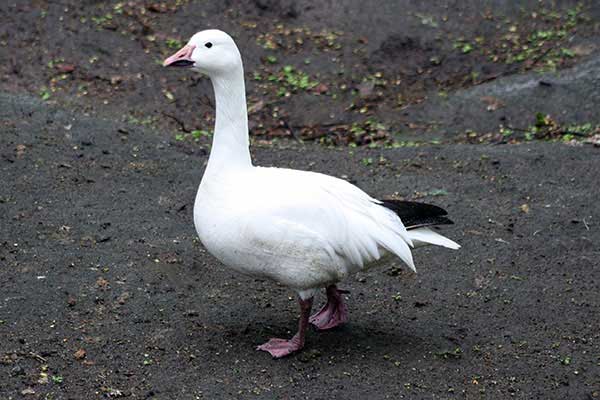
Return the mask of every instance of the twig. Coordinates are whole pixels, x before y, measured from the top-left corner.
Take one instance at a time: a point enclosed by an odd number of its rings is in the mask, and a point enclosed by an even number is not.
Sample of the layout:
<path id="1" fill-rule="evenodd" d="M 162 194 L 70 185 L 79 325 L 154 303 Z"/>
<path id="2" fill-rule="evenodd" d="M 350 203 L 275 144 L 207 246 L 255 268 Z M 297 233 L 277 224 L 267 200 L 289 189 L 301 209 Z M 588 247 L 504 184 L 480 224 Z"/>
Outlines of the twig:
<path id="1" fill-rule="evenodd" d="M 553 47 L 549 47 L 549 48 L 533 60 L 533 61 L 531 65 L 533 66 L 537 64 L 543 58 L 552 50 L 553 50 Z"/>
<path id="2" fill-rule="evenodd" d="M 23 353 L 25 352 L 16 352 L 15 354 L 19 355 L 20 356 L 33 358 L 34 359 L 41 363 L 47 363 L 47 361 L 45 358 L 38 354 L 33 352 Z"/>
<path id="3" fill-rule="evenodd" d="M 325 128 L 338 127 L 347 126 L 347 124 L 340 122 L 331 122 L 329 123 L 321 123 L 313 125 L 298 125 L 290 126 L 291 128 L 300 129 L 306 129 L 306 128 L 310 129 Z M 286 124 L 287 126 L 287 121 Z"/>
<path id="4" fill-rule="evenodd" d="M 176 122 L 180 127 L 181 130 L 186 133 L 190 133 L 192 131 L 185 127 L 185 124 L 178 118 L 172 115 L 165 112 L 162 112 L 163 115 L 170 118 Z"/>
<path id="5" fill-rule="evenodd" d="M 295 140 L 299 142 L 302 142 L 302 140 L 301 136 L 297 134 L 295 130 L 289 124 L 287 121 L 288 120 L 281 120 L 281 122 L 284 128 L 288 130 Z"/>
<path id="6" fill-rule="evenodd" d="M 586 221 L 584 217 L 582 220 L 582 221 L 587 231 L 588 230 L 589 232 L 589 229 L 590 231 L 589 226 Z"/>
<path id="7" fill-rule="evenodd" d="M 557 132 L 563 135 L 567 135 L 568 134 L 581 137 L 586 137 L 590 136 L 586 134 L 581 132 L 565 130 L 560 130 Z"/>
<path id="8" fill-rule="evenodd" d="M 29 352 L 29 356 L 35 359 L 40 362 L 46 363 L 47 361 L 46 359 L 38 354 L 37 353 Z"/>
<path id="9" fill-rule="evenodd" d="M 330 132 L 326 130 L 314 130 L 316 133 L 309 136 L 304 137 L 303 140 L 308 141 L 316 140 L 321 138 L 324 137 L 328 136 Z"/>

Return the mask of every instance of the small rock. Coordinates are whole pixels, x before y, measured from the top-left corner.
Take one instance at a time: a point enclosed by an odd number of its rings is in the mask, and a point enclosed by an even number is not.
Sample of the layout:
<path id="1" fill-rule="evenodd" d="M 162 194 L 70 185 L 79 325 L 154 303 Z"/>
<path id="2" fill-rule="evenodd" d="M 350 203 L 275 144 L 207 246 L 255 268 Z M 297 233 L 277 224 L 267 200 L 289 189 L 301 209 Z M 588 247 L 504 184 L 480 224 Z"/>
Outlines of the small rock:
<path id="1" fill-rule="evenodd" d="M 129 292 L 124 292 L 117 298 L 117 302 L 122 305 L 131 297 Z"/>
<path id="2" fill-rule="evenodd" d="M 96 281 L 96 283 L 99 288 L 104 290 L 109 288 L 109 282 L 105 279 L 101 277 Z"/>
<path id="3" fill-rule="evenodd" d="M 69 296 L 67 300 L 67 303 L 69 307 L 72 307 L 76 305 L 77 303 L 77 301 L 75 297 L 73 296 Z"/>
<path id="4" fill-rule="evenodd" d="M 163 256 L 164 260 L 167 264 L 180 264 L 183 262 L 174 254 L 167 254 Z"/>
<path id="5" fill-rule="evenodd" d="M 119 75 L 115 75 L 110 77 L 110 81 L 111 85 L 116 85 L 122 82 L 125 79 L 121 76 Z"/>
<path id="6" fill-rule="evenodd" d="M 96 241 L 98 243 L 103 243 L 107 242 L 111 240 L 111 236 L 101 236 L 103 237 L 99 237 Z"/>
<path id="7" fill-rule="evenodd" d="M 95 246 L 95 240 L 90 236 L 83 236 L 80 241 L 80 245 L 83 247 L 92 247 L 94 244 Z"/>
<path id="8" fill-rule="evenodd" d="M 248 109 L 248 114 L 253 114 L 261 111 L 264 107 L 264 101 L 261 100 L 257 102 L 252 104 Z"/>
<path id="9" fill-rule="evenodd" d="M 36 392 L 30 387 L 27 388 L 21 391 L 21 393 L 23 396 L 28 395 L 34 395 Z"/>
<path id="10" fill-rule="evenodd" d="M 26 148 L 26 146 L 22 144 L 18 144 L 16 147 L 16 154 L 18 158 L 20 158 L 24 155 Z"/>
<path id="11" fill-rule="evenodd" d="M 81 360 L 85 358 L 86 357 L 86 353 L 85 349 L 82 348 L 78 350 L 74 353 L 74 358 L 78 360 Z"/>
<path id="12" fill-rule="evenodd" d="M 147 9 L 152 12 L 159 13 L 164 13 L 168 12 L 168 9 L 166 4 L 157 3 L 153 3 L 151 4 L 146 6 Z"/>
<path id="13" fill-rule="evenodd" d="M 56 65 L 56 69 L 60 72 L 65 73 L 70 73 L 74 71 L 75 70 L 75 66 L 71 64 L 65 64 L 61 63 Z"/>
<path id="14" fill-rule="evenodd" d="M 49 380 L 48 378 L 48 374 L 45 372 L 41 372 L 40 375 L 39 379 L 37 381 L 38 384 L 48 384 Z"/>
<path id="15" fill-rule="evenodd" d="M 584 143 L 591 144 L 597 147 L 600 147 L 600 134 L 596 134 L 592 136 L 584 141 Z"/>
<path id="16" fill-rule="evenodd" d="M 482 101 L 487 104 L 487 111 L 495 111 L 505 106 L 503 102 L 496 98 L 491 96 L 485 96 L 481 98 Z"/>
<path id="17" fill-rule="evenodd" d="M 323 94 L 327 93 L 329 89 L 327 85 L 323 83 L 321 83 L 318 85 L 313 89 L 314 91 L 315 92 L 319 94 Z"/>

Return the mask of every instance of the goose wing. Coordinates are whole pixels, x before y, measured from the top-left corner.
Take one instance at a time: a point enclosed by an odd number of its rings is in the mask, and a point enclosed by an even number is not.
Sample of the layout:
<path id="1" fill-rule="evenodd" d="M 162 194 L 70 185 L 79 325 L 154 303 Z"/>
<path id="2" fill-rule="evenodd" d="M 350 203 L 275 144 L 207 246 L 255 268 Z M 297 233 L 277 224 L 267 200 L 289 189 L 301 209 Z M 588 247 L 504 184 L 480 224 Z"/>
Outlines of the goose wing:
<path id="1" fill-rule="evenodd" d="M 380 258 L 382 248 L 395 254 L 405 262 L 411 269 L 415 269 L 410 248 L 413 244 L 410 235 L 400 219 L 392 210 L 382 206 L 380 201 L 373 198 L 349 182 L 327 175 L 312 172 L 275 168 L 256 168 L 250 177 L 241 177 L 246 210 L 245 227 L 262 243 L 271 243 L 275 248 L 283 236 L 288 241 L 296 235 L 305 244 L 311 241 L 314 246 L 324 248 L 333 255 L 343 258 L 349 264 L 360 268 L 365 264 Z"/>

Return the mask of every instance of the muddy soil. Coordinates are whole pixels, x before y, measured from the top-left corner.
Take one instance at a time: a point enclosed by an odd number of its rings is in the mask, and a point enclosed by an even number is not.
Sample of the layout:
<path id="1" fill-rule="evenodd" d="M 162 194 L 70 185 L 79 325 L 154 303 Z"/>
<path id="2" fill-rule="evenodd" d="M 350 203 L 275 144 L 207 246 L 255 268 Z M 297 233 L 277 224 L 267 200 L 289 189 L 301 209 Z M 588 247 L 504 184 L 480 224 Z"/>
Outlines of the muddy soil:
<path id="1" fill-rule="evenodd" d="M 243 54 L 248 84 L 252 135 L 265 140 L 297 136 L 330 144 L 409 144 L 413 142 L 454 142 L 501 132 L 500 141 L 520 138 L 519 132 L 535 125 L 538 112 L 565 126 L 553 135 L 532 135 L 544 139 L 574 132 L 584 136 L 598 129 L 600 100 L 596 67 L 590 75 L 572 71 L 567 84 L 547 76 L 594 58 L 600 42 L 600 4 L 596 1 L 442 1 L 433 5 L 404 1 L 369 2 L 353 0 L 342 3 L 307 0 L 301 2 L 261 0 L 236 2 L 183 0 L 167 5 L 157 2 L 136 0 L 121 2 L 38 1 L 3 2 L 0 6 L 0 58 L 0 89 L 11 92 L 29 91 L 50 102 L 132 123 L 178 131 L 184 138 L 194 131 L 211 131 L 213 120 L 213 104 L 208 79 L 182 71 L 162 71 L 161 61 L 182 46 L 195 31 L 216 26 L 233 34 Z M 532 87 L 541 82 L 541 90 L 523 92 L 523 85 L 505 85 L 511 98 L 493 87 L 499 80 L 527 72 Z M 453 95 L 477 87 L 467 108 Z M 511 128 L 516 135 L 507 138 L 505 128 Z M 207 143 L 206 135 L 195 135 Z"/>
<path id="2" fill-rule="evenodd" d="M 298 2 L 260 0 L 244 2 L 70 2 L 4 2 L 0 9 L 0 101 L 0 399 L 195 399 L 199 398 L 380 399 L 600 399 L 600 308 L 599 149 L 590 143 L 598 125 L 597 23 L 600 10 L 596 2 L 441 2 L 439 8 L 407 2 Z M 437 204 L 447 209 L 456 223 L 442 232 L 464 245 L 460 252 L 428 247 L 415 251 L 416 275 L 395 264 L 353 277 L 342 286 L 349 290 L 350 324 L 332 332 L 309 334 L 306 351 L 279 361 L 253 349 L 270 337 L 291 335 L 298 313 L 293 292 L 272 283 L 237 276 L 209 256 L 198 241 L 192 223 L 192 202 L 208 156 L 213 107 L 208 80 L 185 72 L 163 70 L 156 63 L 198 29 L 219 26 L 235 34 L 245 58 L 252 113 L 253 154 L 256 163 L 319 171 L 346 178 L 377 197 L 396 196 Z M 540 122 L 537 113 L 545 114 L 533 137 L 513 133 Z M 288 140 L 293 131 L 306 141 Z M 526 53 L 523 42 L 540 49 Z M 303 88 L 302 73 L 311 84 Z"/>

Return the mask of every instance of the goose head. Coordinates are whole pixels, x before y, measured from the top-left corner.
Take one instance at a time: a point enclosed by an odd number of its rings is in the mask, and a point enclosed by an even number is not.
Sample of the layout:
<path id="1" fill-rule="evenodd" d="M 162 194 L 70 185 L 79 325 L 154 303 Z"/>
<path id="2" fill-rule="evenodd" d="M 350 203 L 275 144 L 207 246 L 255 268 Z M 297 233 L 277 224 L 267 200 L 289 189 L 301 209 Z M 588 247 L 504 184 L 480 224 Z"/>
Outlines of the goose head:
<path id="1" fill-rule="evenodd" d="M 171 56 L 164 60 L 163 66 L 170 67 L 185 67 L 195 69 L 211 77 L 234 70 L 241 68 L 242 64 L 241 56 L 237 47 L 233 40 L 227 33 L 214 29 L 201 31 L 194 34 L 185 46 Z"/>

